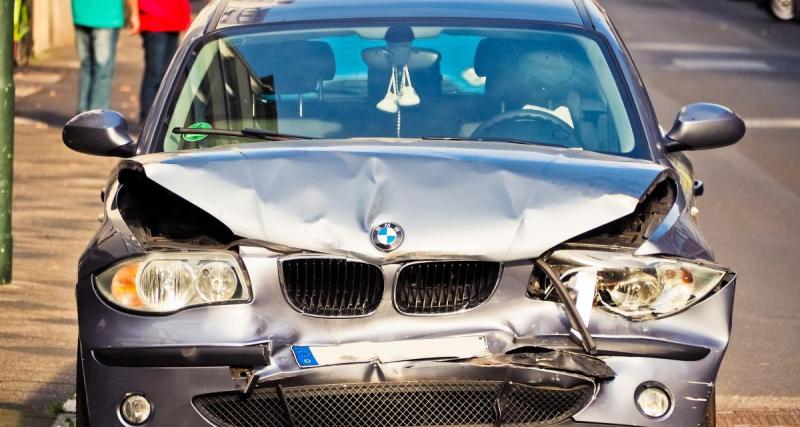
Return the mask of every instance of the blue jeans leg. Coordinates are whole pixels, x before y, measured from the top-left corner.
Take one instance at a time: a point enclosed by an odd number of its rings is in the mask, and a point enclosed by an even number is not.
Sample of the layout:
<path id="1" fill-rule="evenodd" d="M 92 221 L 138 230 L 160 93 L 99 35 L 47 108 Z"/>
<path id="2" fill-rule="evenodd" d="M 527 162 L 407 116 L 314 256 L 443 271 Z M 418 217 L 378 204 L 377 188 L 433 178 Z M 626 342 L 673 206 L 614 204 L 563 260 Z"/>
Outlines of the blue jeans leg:
<path id="1" fill-rule="evenodd" d="M 80 65 L 77 111 L 82 112 L 96 108 L 108 109 L 110 104 L 110 92 L 114 71 L 115 55 L 119 29 L 101 28 L 94 28 L 82 26 L 76 26 L 76 44 Z"/>
<path id="2" fill-rule="evenodd" d="M 153 103 L 168 66 L 177 49 L 179 32 L 141 32 L 145 54 L 145 70 L 141 87 L 140 96 L 140 120 L 143 122 Z"/>
<path id="3" fill-rule="evenodd" d="M 93 54 L 91 95 L 89 103 L 91 109 L 109 109 L 110 103 L 110 92 L 114 73 L 116 48 L 119 33 L 119 29 L 112 28 L 93 29 L 92 36 Z"/>
<path id="4" fill-rule="evenodd" d="M 78 113 L 89 110 L 92 76 L 92 61 L 91 28 L 82 26 L 76 26 L 76 44 L 77 52 L 80 64 L 79 80 L 78 85 L 78 96 L 76 108 Z"/>

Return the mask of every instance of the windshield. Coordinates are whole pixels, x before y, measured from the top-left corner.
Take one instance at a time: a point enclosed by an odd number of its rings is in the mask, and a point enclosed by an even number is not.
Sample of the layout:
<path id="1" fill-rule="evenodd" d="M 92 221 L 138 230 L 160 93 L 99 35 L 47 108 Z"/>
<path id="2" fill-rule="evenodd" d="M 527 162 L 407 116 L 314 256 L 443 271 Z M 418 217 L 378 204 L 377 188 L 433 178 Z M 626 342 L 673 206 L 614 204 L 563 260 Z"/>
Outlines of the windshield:
<path id="1" fill-rule="evenodd" d="M 283 139 L 418 138 L 431 139 L 486 140 L 549 145 L 640 157 L 646 152 L 635 137 L 627 107 L 604 52 L 595 40 L 580 33 L 563 30 L 534 30 L 492 27 L 383 25 L 378 26 L 280 31 L 253 31 L 216 36 L 200 46 L 172 103 L 172 113 L 163 146 L 165 151 L 205 148 L 264 140 L 279 141 Z"/>

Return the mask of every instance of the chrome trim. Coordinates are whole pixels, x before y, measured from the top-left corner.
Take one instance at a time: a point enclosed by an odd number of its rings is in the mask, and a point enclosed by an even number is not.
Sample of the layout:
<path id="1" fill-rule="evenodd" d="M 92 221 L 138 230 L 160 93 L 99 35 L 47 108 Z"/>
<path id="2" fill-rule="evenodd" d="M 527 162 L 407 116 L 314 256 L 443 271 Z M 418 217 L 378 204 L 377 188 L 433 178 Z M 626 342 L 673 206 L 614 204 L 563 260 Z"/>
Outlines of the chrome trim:
<path id="1" fill-rule="evenodd" d="M 492 299 L 498 288 L 503 276 L 504 268 L 504 263 L 502 262 L 460 258 L 460 259 L 424 260 L 405 263 L 400 266 L 395 273 L 392 284 L 392 303 L 396 312 L 406 316 L 425 316 L 444 316 L 465 313 L 479 308 Z M 397 285 L 400 273 L 408 266 L 419 264 L 441 263 L 444 262 L 489 262 L 499 264 L 498 275 L 496 281 L 489 296 L 481 303 L 474 307 L 451 312 L 441 313 L 408 313 L 401 310 L 397 304 Z"/>

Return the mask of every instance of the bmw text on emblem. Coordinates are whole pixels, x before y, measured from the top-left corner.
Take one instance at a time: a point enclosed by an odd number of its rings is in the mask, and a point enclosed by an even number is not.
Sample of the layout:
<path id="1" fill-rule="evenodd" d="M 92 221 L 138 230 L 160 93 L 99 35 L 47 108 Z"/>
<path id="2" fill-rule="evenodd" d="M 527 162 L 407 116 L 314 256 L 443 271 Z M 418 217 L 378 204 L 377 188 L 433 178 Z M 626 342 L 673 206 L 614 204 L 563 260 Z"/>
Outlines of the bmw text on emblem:
<path id="1" fill-rule="evenodd" d="M 373 245 L 379 250 L 387 252 L 397 249 L 402 244 L 404 237 L 403 229 L 399 225 L 388 222 L 374 226 L 371 232 L 371 240 Z"/>

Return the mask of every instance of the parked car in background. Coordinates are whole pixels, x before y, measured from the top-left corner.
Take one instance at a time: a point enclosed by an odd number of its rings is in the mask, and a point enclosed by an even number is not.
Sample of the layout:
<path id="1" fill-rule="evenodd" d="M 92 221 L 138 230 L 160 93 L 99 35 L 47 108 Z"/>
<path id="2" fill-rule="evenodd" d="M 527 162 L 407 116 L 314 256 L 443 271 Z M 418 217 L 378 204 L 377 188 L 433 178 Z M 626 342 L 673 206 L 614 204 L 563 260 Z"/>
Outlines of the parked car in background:
<path id="1" fill-rule="evenodd" d="M 77 368 L 78 424 L 172 426 L 715 425 L 715 378 L 730 337 L 736 273 L 718 264 L 696 225 L 695 197 L 703 192 L 683 151 L 729 146 L 745 135 L 744 123 L 732 110 L 709 103 L 683 107 L 670 131 L 663 135 L 634 65 L 603 10 L 589 0 L 492 0 L 375 2 L 368 0 L 213 2 L 199 14 L 171 66 L 137 142 L 132 140 L 119 113 L 95 110 L 72 118 L 63 131 L 65 145 L 82 153 L 122 157 L 103 192 L 106 212 L 99 230 L 79 262 L 76 291 L 80 331 Z"/>

